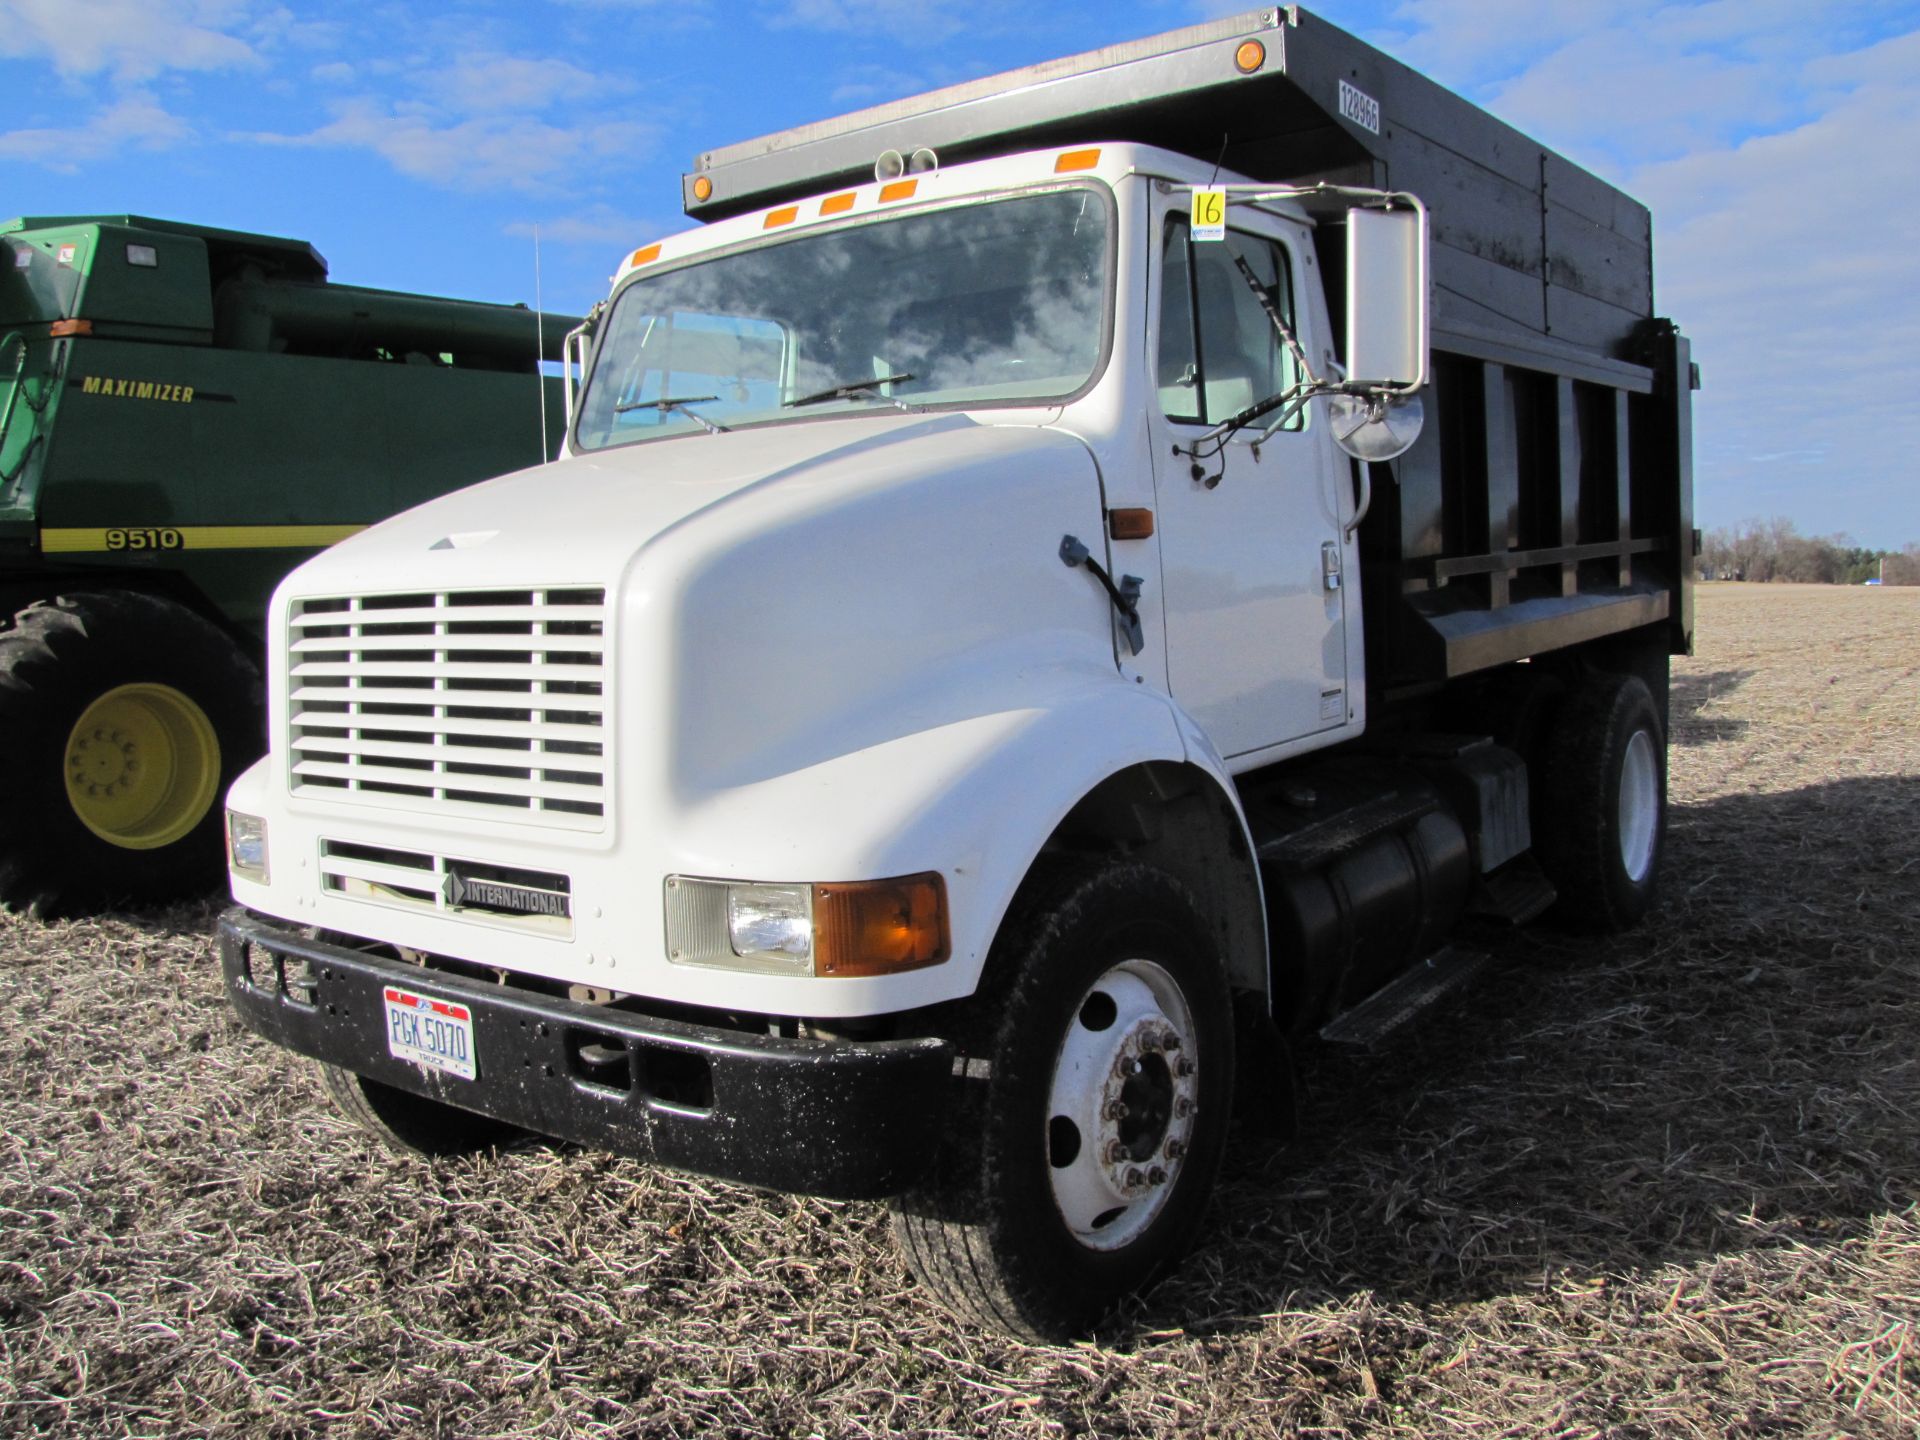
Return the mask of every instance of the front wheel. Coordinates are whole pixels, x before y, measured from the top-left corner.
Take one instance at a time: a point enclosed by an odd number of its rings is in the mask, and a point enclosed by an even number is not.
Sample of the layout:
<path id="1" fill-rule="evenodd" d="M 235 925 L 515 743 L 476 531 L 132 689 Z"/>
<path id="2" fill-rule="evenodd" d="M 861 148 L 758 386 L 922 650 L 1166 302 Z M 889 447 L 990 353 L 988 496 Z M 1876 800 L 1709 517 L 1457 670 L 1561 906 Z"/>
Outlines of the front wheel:
<path id="1" fill-rule="evenodd" d="M 1055 1340 L 1082 1333 L 1120 1299 L 1145 1285 L 1182 1253 L 1195 1233 L 1223 1153 L 1234 1067 L 1231 997 L 1220 955 L 1196 903 L 1179 881 L 1144 864 L 1074 864 L 1028 884 L 995 945 L 985 981 L 962 1027 L 968 1078 L 933 1170 L 920 1187 L 894 1201 L 895 1233 L 919 1279 L 953 1310 L 1022 1339 Z"/>
<path id="2" fill-rule="evenodd" d="M 468 1155 L 507 1144 L 524 1134 L 507 1123 L 389 1086 L 336 1065 L 320 1064 L 322 1087 L 342 1115 L 397 1153 L 432 1158 Z"/>

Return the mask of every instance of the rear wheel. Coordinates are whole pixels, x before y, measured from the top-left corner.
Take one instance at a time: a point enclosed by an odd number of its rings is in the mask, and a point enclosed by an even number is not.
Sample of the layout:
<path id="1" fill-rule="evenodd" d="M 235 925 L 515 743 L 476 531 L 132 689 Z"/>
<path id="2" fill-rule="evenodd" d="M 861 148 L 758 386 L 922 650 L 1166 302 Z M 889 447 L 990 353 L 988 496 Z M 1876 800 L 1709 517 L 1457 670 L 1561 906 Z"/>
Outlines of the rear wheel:
<path id="1" fill-rule="evenodd" d="M 1533 839 L 1542 864 L 1561 895 L 1553 916 L 1570 928 L 1609 933 L 1630 927 L 1645 915 L 1654 901 L 1665 828 L 1666 790 L 1665 736 L 1658 711 L 1646 684 L 1635 676 L 1595 673 L 1574 688 L 1559 707 L 1557 722 L 1545 742 Z"/>
<path id="2" fill-rule="evenodd" d="M 1136 863 L 1073 866 L 1028 886 L 996 943 L 987 978 L 962 1027 L 969 1077 L 934 1169 L 920 1187 L 894 1201 L 895 1233 L 921 1282 L 966 1318 L 1023 1338 L 1056 1340 L 1084 1332 L 1121 1298 L 1147 1284 L 1185 1250 L 1198 1225 L 1221 1158 L 1233 1088 L 1233 1023 L 1230 991 L 1210 932 L 1186 888 L 1163 872 Z"/>
<path id="3" fill-rule="evenodd" d="M 213 888 L 222 874 L 221 795 L 264 745 L 258 671 L 227 636 L 202 617 L 172 602 L 134 592 L 74 594 L 27 607 L 0 639 L 0 811 L 0 902 L 39 914 L 84 913 L 121 901 L 150 902 L 179 898 Z"/>
<path id="4" fill-rule="evenodd" d="M 323 1088 L 342 1114 L 396 1152 L 431 1157 L 444 1157 L 473 1153 L 507 1143 L 523 1133 L 507 1123 L 392 1087 L 338 1066 L 320 1064 Z"/>

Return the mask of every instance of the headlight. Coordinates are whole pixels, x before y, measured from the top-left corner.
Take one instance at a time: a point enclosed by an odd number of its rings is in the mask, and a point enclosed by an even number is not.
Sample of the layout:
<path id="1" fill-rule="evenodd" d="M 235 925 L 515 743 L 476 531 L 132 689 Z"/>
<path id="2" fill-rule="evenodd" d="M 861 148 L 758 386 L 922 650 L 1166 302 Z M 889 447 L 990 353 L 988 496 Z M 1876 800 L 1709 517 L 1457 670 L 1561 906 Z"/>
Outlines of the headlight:
<path id="1" fill-rule="evenodd" d="M 265 884 L 269 878 L 267 826 L 263 818 L 228 810 L 226 814 L 226 845 L 229 868 L 235 873 L 256 883 Z"/>
<path id="2" fill-rule="evenodd" d="M 813 954 L 813 915 L 811 887 L 791 885 L 727 885 L 728 935 L 733 953 L 743 959 L 762 959 L 807 962 L 809 970 Z"/>
<path id="3" fill-rule="evenodd" d="M 781 974 L 833 977 L 886 974 L 938 964 L 950 957 L 950 947 L 944 879 L 936 872 L 885 880 L 829 884 L 766 884 L 672 876 L 666 880 L 666 923 L 669 960 L 677 964 Z"/>

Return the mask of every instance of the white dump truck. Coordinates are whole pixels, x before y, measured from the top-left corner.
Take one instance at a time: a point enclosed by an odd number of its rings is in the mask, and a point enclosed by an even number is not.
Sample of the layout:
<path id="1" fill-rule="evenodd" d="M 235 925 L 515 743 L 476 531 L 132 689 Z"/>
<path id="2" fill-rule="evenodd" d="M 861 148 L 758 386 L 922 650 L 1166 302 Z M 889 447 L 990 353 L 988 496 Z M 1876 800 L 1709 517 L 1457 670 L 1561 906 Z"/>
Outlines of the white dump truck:
<path id="1" fill-rule="evenodd" d="M 1653 900 L 1663 838 L 1668 657 L 1690 645 L 1690 364 L 1686 339 L 1653 312 L 1648 212 L 1591 175 L 1337 29 L 1297 9 L 1256 12 L 926 95 L 709 153 L 683 181 L 694 228 L 633 250 L 575 346 L 581 367 L 564 458 L 423 505 L 317 556 L 279 587 L 269 622 L 270 753 L 228 797 L 233 909 L 220 925 L 228 994 L 248 1026 L 315 1061 L 343 1109 L 395 1145 L 435 1153 L 531 1131 L 763 1187 L 890 1201 L 906 1258 L 928 1289 L 975 1320 L 1033 1337 L 1078 1332 L 1173 1261 L 1196 1233 L 1237 1113 L 1254 1128 L 1284 1120 L 1294 1039 L 1374 1040 L 1474 973 L 1471 927 L 1536 919 L 1607 930 L 1639 921 Z"/>

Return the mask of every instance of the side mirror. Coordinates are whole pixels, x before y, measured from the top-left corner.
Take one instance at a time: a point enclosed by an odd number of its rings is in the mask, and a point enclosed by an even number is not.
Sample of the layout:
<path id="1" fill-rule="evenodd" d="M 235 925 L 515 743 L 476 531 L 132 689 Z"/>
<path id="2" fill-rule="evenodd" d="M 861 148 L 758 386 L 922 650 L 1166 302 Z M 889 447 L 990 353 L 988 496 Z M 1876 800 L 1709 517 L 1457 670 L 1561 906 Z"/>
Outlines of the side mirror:
<path id="1" fill-rule="evenodd" d="M 1427 378 L 1429 349 L 1428 225 L 1424 209 L 1355 209 L 1347 211 L 1346 364 L 1349 384 L 1412 392 L 1424 384 Z"/>
<path id="2" fill-rule="evenodd" d="M 1335 442 L 1349 455 L 1366 462 L 1384 462 L 1403 454 L 1418 438 L 1424 418 L 1418 391 L 1427 381 L 1430 349 L 1427 214 L 1417 206 L 1405 209 L 1350 209 L 1347 213 L 1347 374 L 1344 392 L 1329 399 Z"/>

